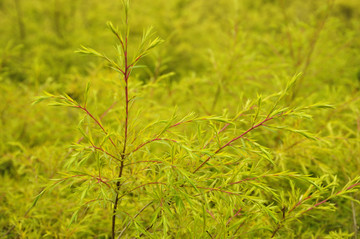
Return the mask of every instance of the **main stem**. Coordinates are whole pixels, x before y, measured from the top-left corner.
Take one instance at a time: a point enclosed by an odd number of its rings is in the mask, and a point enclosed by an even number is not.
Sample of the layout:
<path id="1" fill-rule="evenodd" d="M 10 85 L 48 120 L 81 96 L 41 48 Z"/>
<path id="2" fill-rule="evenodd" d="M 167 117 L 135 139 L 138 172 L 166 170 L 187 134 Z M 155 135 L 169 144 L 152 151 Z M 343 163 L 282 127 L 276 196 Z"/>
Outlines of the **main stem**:
<path id="1" fill-rule="evenodd" d="M 121 157 L 121 162 L 119 171 L 118 180 L 116 184 L 116 194 L 113 208 L 112 223 L 112 239 L 115 239 L 115 230 L 116 218 L 116 214 L 119 198 L 119 193 L 121 185 L 120 179 L 122 176 L 124 166 L 124 162 L 126 157 L 126 149 L 128 134 L 128 123 L 129 113 L 128 108 L 129 104 L 128 89 L 128 81 L 130 74 L 128 63 L 127 40 L 128 42 L 127 35 L 125 39 L 124 50 L 124 64 L 125 68 L 124 72 L 125 90 L 125 115 L 124 136 L 124 143 L 122 152 Z"/>

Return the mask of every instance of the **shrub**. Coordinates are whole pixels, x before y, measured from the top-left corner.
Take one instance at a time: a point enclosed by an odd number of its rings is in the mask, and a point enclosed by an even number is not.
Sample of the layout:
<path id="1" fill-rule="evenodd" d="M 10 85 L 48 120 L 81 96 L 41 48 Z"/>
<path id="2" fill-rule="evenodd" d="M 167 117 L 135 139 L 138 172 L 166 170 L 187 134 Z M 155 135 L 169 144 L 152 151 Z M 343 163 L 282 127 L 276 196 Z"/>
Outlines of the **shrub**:
<path id="1" fill-rule="evenodd" d="M 124 18 L 122 1 L 88 1 L 54 0 L 51 5 L 46 1 L 2 0 L 0 4 L 0 84 L 0 238 L 111 238 L 113 218 L 116 237 L 189 238 L 356 238 L 358 233 L 358 197 L 360 116 L 359 111 L 359 30 L 360 2 L 355 0 L 323 1 L 302 0 L 284 1 L 250 0 L 232 1 L 134 0 L 129 20 L 132 30 L 125 34 L 129 25 L 125 23 L 118 29 L 109 24 L 110 31 L 104 31 L 104 21 L 120 22 Z M 142 28 L 153 24 L 164 42 L 151 50 L 132 67 L 125 66 L 123 50 L 117 35 L 128 38 L 127 60 L 135 59 L 142 37 Z M 48 93 L 38 100 L 49 98 L 52 104 L 70 106 L 62 109 L 41 104 L 30 107 L 30 102 L 45 89 Z M 128 127 L 126 150 L 124 155 L 126 96 L 124 86 L 128 86 Z M 82 43 L 93 47 L 79 50 L 99 57 L 88 57 L 72 52 Z M 126 85 L 122 71 L 132 69 Z M 156 37 L 151 30 L 145 48 Z M 28 210 L 38 192 L 35 209 Z M 118 199 L 115 217 L 113 213 L 116 194 Z M 122 177 L 118 177 L 123 160 Z"/>

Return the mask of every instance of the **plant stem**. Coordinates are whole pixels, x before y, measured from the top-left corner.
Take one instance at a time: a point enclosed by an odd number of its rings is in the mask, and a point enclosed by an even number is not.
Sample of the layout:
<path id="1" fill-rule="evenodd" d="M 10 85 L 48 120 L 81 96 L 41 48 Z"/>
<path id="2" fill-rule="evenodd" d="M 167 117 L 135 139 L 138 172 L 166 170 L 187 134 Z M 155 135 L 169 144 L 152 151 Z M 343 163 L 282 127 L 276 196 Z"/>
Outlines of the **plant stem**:
<path id="1" fill-rule="evenodd" d="M 119 197 L 119 193 L 118 192 L 121 186 L 120 181 L 118 181 L 116 185 L 117 186 L 117 190 L 114 204 L 113 208 L 112 223 L 112 238 L 114 239 L 115 237 L 115 230 L 116 218 L 116 214 Z M 119 178 L 121 178 L 123 170 L 123 160 L 121 163 L 119 174 Z"/>
<path id="2" fill-rule="evenodd" d="M 79 108 L 86 112 L 87 115 L 91 117 L 94 121 L 102 130 L 107 136 L 108 134 L 108 133 L 99 121 L 91 114 L 85 106 L 84 107 L 80 105 L 78 105 L 74 107 Z M 113 140 L 112 140 L 110 136 L 109 139 L 110 141 L 114 147 L 115 148 L 117 149 L 116 145 Z"/>
<path id="3" fill-rule="evenodd" d="M 336 196 L 349 190 L 360 185 L 360 182 L 357 182 L 346 188 L 339 191 L 335 194 L 319 202 L 307 209 L 301 212 L 300 215 L 302 215 L 325 203 L 329 201 L 332 197 Z M 282 220 L 277 226 L 273 232 L 271 238 L 275 237 L 276 233 L 283 227 L 285 221 L 289 219 L 289 217 L 287 217 L 293 210 L 302 205 L 303 202 L 311 198 L 312 198 L 311 195 L 304 199 L 300 200 L 292 209 L 287 212 L 285 216 Z M 295 216 L 298 217 L 300 216 Z"/>
<path id="4" fill-rule="evenodd" d="M 273 119 L 275 116 L 271 117 L 268 117 L 256 125 L 253 126 L 247 130 L 239 136 L 234 138 L 231 140 L 214 152 L 213 156 L 217 154 L 218 153 L 223 149 L 228 146 L 235 141 L 241 138 L 248 133 L 254 129 L 259 127 L 260 126 L 261 126 L 268 121 Z M 193 173 L 195 173 L 207 163 L 212 157 L 212 156 L 209 156 L 206 160 L 193 171 Z"/>
<path id="5" fill-rule="evenodd" d="M 139 216 L 142 211 L 143 211 L 154 202 L 152 201 L 150 202 L 143 207 L 133 218 L 133 220 L 138 216 Z M 118 237 L 118 239 L 121 238 L 121 237 L 125 231 L 130 225 L 132 221 L 130 221 L 124 228 L 121 232 Z"/>
<path id="6" fill-rule="evenodd" d="M 121 187 L 121 184 L 120 179 L 122 176 L 124 165 L 124 161 L 126 157 L 126 149 L 128 134 L 128 128 L 129 108 L 128 87 L 128 81 L 131 71 L 130 69 L 129 71 L 130 66 L 128 66 L 128 54 L 127 50 L 128 44 L 127 45 L 128 39 L 127 35 L 126 35 L 124 47 L 124 64 L 125 70 L 124 70 L 125 92 L 125 115 L 124 136 L 124 143 L 121 158 L 122 159 L 119 171 L 118 180 L 116 186 L 116 194 L 113 208 L 112 223 L 112 238 L 115 239 L 115 230 L 116 218 L 116 214 L 119 198 L 119 191 Z"/>

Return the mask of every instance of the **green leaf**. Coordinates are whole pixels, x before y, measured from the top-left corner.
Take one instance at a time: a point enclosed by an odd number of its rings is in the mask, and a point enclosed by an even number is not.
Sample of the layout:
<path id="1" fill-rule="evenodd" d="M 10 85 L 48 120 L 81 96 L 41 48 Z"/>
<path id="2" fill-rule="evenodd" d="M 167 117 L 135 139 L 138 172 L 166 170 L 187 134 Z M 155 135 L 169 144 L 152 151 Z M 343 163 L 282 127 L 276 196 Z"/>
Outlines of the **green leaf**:
<path id="1" fill-rule="evenodd" d="M 78 215 L 80 209 L 79 209 L 75 211 L 72 216 L 68 226 L 69 227 L 75 222 L 77 221 Z"/>
<path id="2" fill-rule="evenodd" d="M 276 224 L 280 222 L 279 221 L 272 211 L 269 210 L 268 207 L 264 206 L 265 207 L 262 207 L 265 211 L 273 220 Z"/>
<path id="3" fill-rule="evenodd" d="M 110 20 L 109 22 L 108 20 L 107 25 L 108 27 L 116 37 L 117 37 L 121 44 L 123 44 L 124 40 L 123 42 L 123 38 L 121 34 L 118 29 L 119 28 L 115 28 Z"/>
<path id="4" fill-rule="evenodd" d="M 32 203 L 30 207 L 30 209 L 36 206 L 37 203 L 40 198 L 42 197 L 46 190 L 46 188 L 42 190 L 35 198 Z"/>
<path id="5" fill-rule="evenodd" d="M 133 220 L 134 224 L 134 225 L 138 231 L 139 231 L 145 235 L 149 238 L 153 238 L 151 234 L 139 223 L 135 220 Z"/>
<path id="6" fill-rule="evenodd" d="M 259 149 L 263 152 L 265 157 L 271 164 L 275 166 L 275 163 L 272 159 L 272 155 L 263 147 L 259 147 Z"/>
<path id="7" fill-rule="evenodd" d="M 325 103 L 317 103 L 304 107 L 306 109 L 316 108 L 323 109 L 334 109 L 336 108 L 332 105 Z"/>
<path id="8" fill-rule="evenodd" d="M 289 131 L 297 133 L 307 138 L 312 140 L 317 141 L 317 139 L 308 132 L 304 130 L 290 129 L 288 129 Z"/>
<path id="9" fill-rule="evenodd" d="M 257 105 L 257 110 L 253 120 L 254 124 L 255 122 L 256 121 L 260 111 L 261 107 L 262 100 L 262 96 L 260 95 L 258 96 Z"/>
<path id="10" fill-rule="evenodd" d="M 103 57 L 103 55 L 95 50 L 91 48 L 86 47 L 82 45 L 80 46 L 81 48 L 75 51 L 77 53 L 86 54 L 95 55 L 93 56 Z"/>
<path id="11" fill-rule="evenodd" d="M 84 96 L 84 101 L 85 107 L 87 104 L 87 103 L 89 92 L 90 87 L 90 83 L 89 81 L 86 85 Z"/>
<path id="12" fill-rule="evenodd" d="M 296 81 L 301 77 L 302 73 L 301 72 L 293 76 L 291 80 L 287 82 L 286 89 L 285 87 L 285 92 L 287 92 L 291 89 L 289 88 L 292 88 Z"/>

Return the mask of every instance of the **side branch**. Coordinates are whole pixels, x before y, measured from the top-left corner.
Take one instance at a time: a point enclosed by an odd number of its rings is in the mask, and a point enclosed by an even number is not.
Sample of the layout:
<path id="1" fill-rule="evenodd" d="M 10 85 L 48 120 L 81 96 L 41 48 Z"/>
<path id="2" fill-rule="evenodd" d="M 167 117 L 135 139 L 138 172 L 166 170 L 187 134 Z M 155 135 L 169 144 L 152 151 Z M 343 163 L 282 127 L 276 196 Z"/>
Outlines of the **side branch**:
<path id="1" fill-rule="evenodd" d="M 86 109 L 88 108 L 83 107 L 80 105 L 79 105 L 75 107 L 81 109 L 86 112 L 86 114 L 92 118 L 95 122 L 102 130 L 107 136 L 108 134 L 108 133 L 104 128 L 100 122 Z M 115 144 L 111 138 L 109 136 L 109 139 L 113 146 L 117 149 L 116 145 Z"/>
<path id="2" fill-rule="evenodd" d="M 133 153 L 137 151 L 146 145 L 152 142 L 157 141 L 169 141 L 177 143 L 177 141 L 172 139 L 160 138 L 154 138 L 154 139 L 147 141 L 143 143 L 137 147 L 131 152 L 128 154 Z"/>
<path id="3" fill-rule="evenodd" d="M 98 147 L 94 145 L 92 145 L 92 149 L 93 148 L 100 151 L 104 152 L 104 153 L 120 162 L 122 161 L 122 160 L 111 154 L 102 148 L 100 147 Z"/>
<path id="4" fill-rule="evenodd" d="M 247 130 L 239 136 L 234 138 L 222 146 L 217 150 L 216 150 L 212 156 L 209 156 L 206 160 L 193 171 L 193 173 L 195 173 L 201 168 L 211 159 L 213 155 L 216 155 L 218 153 L 223 149 L 228 146 L 235 141 L 243 137 L 248 133 L 253 130 L 261 126 L 268 121 L 273 119 L 276 116 L 271 116 L 273 117 L 268 117 L 261 122 L 253 126 Z"/>
<path id="5" fill-rule="evenodd" d="M 332 198 L 346 192 L 351 189 L 360 185 L 359 181 L 358 183 L 353 184 L 350 186 L 337 192 L 337 193 L 319 202 L 318 202 L 309 208 L 301 212 L 299 216 L 300 216 L 323 204 L 327 202 Z M 310 196 L 307 197 L 301 200 L 296 204 L 287 212 L 285 217 L 283 219 L 277 226 L 273 232 L 271 237 L 272 239 L 283 226 L 284 222 L 290 218 L 289 216 L 291 212 L 292 212 L 306 201 L 312 198 L 311 194 Z"/>

